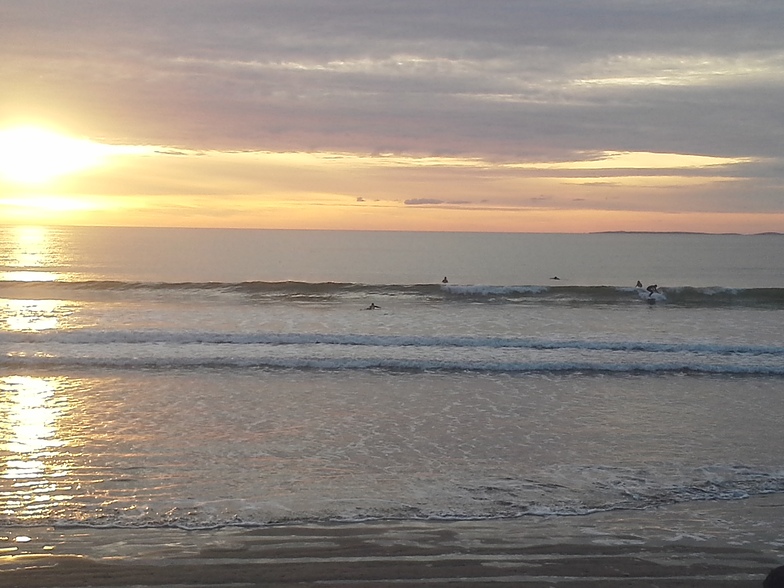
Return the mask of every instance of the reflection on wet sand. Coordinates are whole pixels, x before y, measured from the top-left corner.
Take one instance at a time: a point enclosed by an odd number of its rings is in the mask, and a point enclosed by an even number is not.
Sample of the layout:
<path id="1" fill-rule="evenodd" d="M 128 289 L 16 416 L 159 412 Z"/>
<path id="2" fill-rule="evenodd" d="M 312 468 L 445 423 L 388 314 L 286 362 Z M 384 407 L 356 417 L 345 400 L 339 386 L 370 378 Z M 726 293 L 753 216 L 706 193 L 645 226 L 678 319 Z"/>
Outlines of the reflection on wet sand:
<path id="1" fill-rule="evenodd" d="M 67 445 L 61 434 L 59 424 L 68 407 L 67 400 L 62 393 L 66 385 L 66 380 L 62 378 L 45 378 L 25 376 L 9 376 L 0 378 L 0 516 L 8 516 L 18 520 L 46 518 L 61 504 L 72 499 L 68 487 L 63 487 L 62 479 L 69 474 L 69 459 L 64 449 Z"/>

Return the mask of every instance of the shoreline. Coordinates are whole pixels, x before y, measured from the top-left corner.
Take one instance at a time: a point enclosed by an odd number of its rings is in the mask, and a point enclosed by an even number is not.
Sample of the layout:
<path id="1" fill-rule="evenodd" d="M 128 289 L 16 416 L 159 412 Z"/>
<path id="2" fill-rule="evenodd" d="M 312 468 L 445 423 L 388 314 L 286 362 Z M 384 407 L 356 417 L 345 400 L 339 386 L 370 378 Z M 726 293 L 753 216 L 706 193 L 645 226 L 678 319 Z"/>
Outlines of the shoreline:
<path id="1" fill-rule="evenodd" d="M 655 586 L 660 588 L 693 587 L 759 587 L 769 570 L 784 563 L 784 495 L 772 494 L 743 500 L 691 502 L 638 511 L 613 511 L 573 517 L 525 517 L 514 519 L 442 522 L 410 521 L 304 524 L 250 528 L 225 528 L 208 531 L 69 527 L 7 527 L 0 530 L 0 587 L 47 588 L 73 586 L 232 586 L 405 586 L 507 586 L 544 587 Z"/>

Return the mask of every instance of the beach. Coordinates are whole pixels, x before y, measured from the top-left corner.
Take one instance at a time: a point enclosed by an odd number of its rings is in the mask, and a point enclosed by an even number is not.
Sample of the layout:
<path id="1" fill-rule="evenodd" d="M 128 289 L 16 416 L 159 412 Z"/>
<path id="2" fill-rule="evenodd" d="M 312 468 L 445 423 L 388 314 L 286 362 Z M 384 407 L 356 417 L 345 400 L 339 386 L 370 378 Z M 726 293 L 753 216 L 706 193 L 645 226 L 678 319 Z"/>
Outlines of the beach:
<path id="1" fill-rule="evenodd" d="M 535 517 L 474 521 L 404 521 L 301 524 L 249 529 L 229 528 L 210 530 L 23 527 L 3 530 L 0 564 L 0 586 L 52 587 L 69 586 L 377 586 L 510 585 L 536 587 L 648 586 L 653 587 L 758 587 L 769 570 L 782 564 L 784 496 L 770 495 L 744 500 L 680 504 L 638 511 L 606 512 L 574 517 Z"/>
<path id="2" fill-rule="evenodd" d="M 0 587 L 283 585 L 759 586 L 768 570 L 784 563 L 784 442 L 779 434 L 784 354 L 781 236 L 611 235 L 474 235 L 65 228 L 0 231 Z M 659 283 L 656 297 L 634 283 Z"/>

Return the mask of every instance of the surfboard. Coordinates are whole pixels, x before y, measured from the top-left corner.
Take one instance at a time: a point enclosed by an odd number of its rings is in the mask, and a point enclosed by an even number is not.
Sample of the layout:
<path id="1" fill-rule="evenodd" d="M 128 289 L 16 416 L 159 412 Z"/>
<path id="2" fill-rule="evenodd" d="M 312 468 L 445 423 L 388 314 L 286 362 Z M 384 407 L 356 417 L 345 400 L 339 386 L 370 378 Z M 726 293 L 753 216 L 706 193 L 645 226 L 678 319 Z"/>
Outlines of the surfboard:
<path id="1" fill-rule="evenodd" d="M 657 302 L 662 302 L 667 300 L 667 299 L 664 293 L 660 291 L 658 291 L 651 293 L 645 288 L 636 288 L 637 293 L 640 299 L 644 300 L 650 304 L 654 304 Z"/>

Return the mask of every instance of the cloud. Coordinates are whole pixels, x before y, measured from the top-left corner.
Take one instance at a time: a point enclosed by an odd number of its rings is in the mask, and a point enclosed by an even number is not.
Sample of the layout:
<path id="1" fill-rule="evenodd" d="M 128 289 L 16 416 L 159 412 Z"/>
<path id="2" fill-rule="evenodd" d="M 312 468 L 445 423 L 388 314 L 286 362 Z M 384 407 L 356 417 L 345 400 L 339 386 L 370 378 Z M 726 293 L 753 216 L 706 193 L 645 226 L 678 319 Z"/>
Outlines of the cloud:
<path id="1" fill-rule="evenodd" d="M 503 202 L 526 202 L 526 194 L 557 188 L 625 190 L 643 178 L 687 178 L 682 190 L 694 190 L 693 178 L 713 179 L 696 200 L 710 208 L 710 192 L 722 208 L 784 210 L 780 195 L 784 185 L 784 117 L 784 41 L 781 34 L 784 6 L 781 0 L 657 2 L 618 0 L 482 0 L 398 0 L 394 2 L 291 0 L 133 0 L 96 4 L 94 0 L 3 2 L 0 20 L 0 112 L 61 120 L 79 133 L 117 144 L 159 145 L 162 153 L 180 154 L 244 152 L 317 153 L 365 157 L 384 154 L 404 162 L 398 171 L 368 171 L 386 180 L 382 199 L 418 207 L 468 205 L 471 193 Z M 430 198 L 434 169 L 416 164 L 429 158 L 476 163 L 443 170 L 466 186 L 455 202 Z M 610 153 L 659 154 L 674 163 L 645 167 L 563 165 Z M 679 161 L 694 157 L 713 158 L 718 165 L 683 166 Z M 586 193 L 568 193 L 560 201 L 594 202 Z M 361 199 L 334 180 L 334 193 Z M 391 186 L 405 174 L 402 185 L 393 195 Z"/>
<path id="2" fill-rule="evenodd" d="M 473 204 L 468 200 L 445 200 L 430 198 L 414 198 L 412 199 L 405 199 L 404 204 L 408 206 L 436 206 L 445 205 L 454 207 L 455 206 L 463 206 Z"/>
<path id="3" fill-rule="evenodd" d="M 776 20 L 784 10 L 771 1 L 736 6 L 729 2 L 699 1 L 683 6 L 667 3 L 655 6 L 611 0 L 527 2 L 403 1 L 383 7 L 357 2 L 242 2 L 172 1 L 158 4 L 140 0 L 110 4 L 97 11 L 85 0 L 62 3 L 36 1 L 6 8 L 9 15 L 0 31 L 7 40 L 3 63 L 12 80 L 39 76 L 44 87 L 72 78 L 71 99 L 92 100 L 97 111 L 120 116 L 114 122 L 168 123 L 158 142 L 196 148 L 314 149 L 529 156 L 563 148 L 733 154 L 733 144 L 768 145 L 777 133 L 763 124 L 781 102 L 784 53 Z M 732 115 L 741 100 L 746 102 L 744 125 Z M 103 125 L 122 131 L 108 119 Z"/>
<path id="4" fill-rule="evenodd" d="M 413 206 L 430 205 L 440 205 L 445 203 L 445 201 L 439 199 L 425 198 L 417 198 L 415 199 L 408 199 L 404 201 L 405 205 Z"/>

